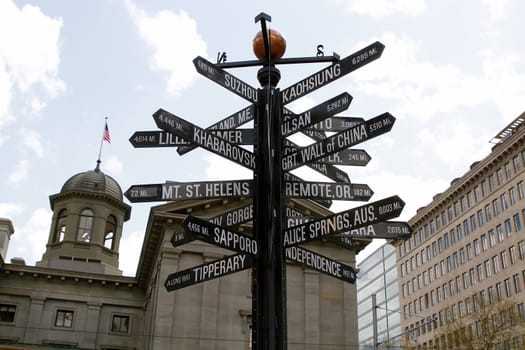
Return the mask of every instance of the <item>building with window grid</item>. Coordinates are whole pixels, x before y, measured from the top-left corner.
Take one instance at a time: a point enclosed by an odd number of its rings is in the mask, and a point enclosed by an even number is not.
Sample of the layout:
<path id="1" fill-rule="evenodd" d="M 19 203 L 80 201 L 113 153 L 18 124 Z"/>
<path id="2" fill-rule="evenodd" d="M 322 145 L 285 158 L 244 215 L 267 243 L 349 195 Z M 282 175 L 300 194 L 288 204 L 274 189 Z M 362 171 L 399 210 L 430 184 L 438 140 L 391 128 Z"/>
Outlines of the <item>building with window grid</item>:
<path id="1" fill-rule="evenodd" d="M 409 221 L 414 233 L 410 239 L 397 246 L 397 265 L 399 273 L 400 305 L 402 316 L 401 325 L 404 331 L 410 331 L 404 341 L 414 344 L 416 339 L 419 347 L 447 349 L 446 339 L 440 334 L 447 322 L 471 312 L 481 302 L 489 303 L 512 298 L 522 316 L 525 316 L 525 228 L 525 144 L 525 112 L 493 138 L 494 145 L 490 154 L 480 161 L 473 163 L 468 171 L 462 176 L 453 180 L 447 190 L 435 196 L 430 204 L 418 210 L 416 215 Z M 511 343 L 514 347 L 523 343 L 523 335 L 517 334 Z"/>

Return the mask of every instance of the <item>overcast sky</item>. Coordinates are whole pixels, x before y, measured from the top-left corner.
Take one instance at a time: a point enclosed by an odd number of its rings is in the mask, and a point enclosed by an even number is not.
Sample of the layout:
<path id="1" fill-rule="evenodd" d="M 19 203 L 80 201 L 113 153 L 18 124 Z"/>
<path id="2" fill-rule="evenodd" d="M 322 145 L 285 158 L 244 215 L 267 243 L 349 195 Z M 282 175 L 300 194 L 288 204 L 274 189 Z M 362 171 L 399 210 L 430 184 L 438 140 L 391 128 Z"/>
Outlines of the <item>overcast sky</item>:
<path id="1" fill-rule="evenodd" d="M 173 149 L 134 149 L 128 140 L 135 131 L 156 129 L 151 113 L 163 108 L 201 127 L 205 127 L 247 106 L 247 102 L 197 73 L 191 60 L 200 55 L 215 63 L 218 52 L 226 52 L 228 61 L 253 60 L 252 40 L 261 27 L 253 19 L 263 11 L 272 17 L 269 27 L 280 31 L 287 41 L 286 57 L 316 56 L 318 45 L 322 44 L 326 55 L 337 54 L 344 57 L 378 40 L 385 45 L 383 57 L 287 106 L 298 113 L 346 91 L 354 97 L 350 108 L 340 115 L 370 118 L 388 111 L 397 118 L 392 132 L 356 146 L 367 151 L 373 159 L 366 167 L 342 167 L 354 182 L 367 184 L 375 191 L 372 201 L 397 194 L 407 203 L 400 220 L 409 220 L 418 208 L 429 203 L 433 195 L 446 189 L 451 180 L 464 174 L 472 163 L 490 152 L 490 139 L 525 110 L 525 47 L 522 33 L 525 2 L 517 0 L 458 0 L 427 1 L 423 0 L 227 1 L 102 0 L 94 1 L 22 1 L 0 0 L 0 150 L 3 175 L 0 179 L 0 217 L 11 218 L 16 231 L 11 240 L 8 257 L 23 257 L 30 266 L 41 259 L 49 233 L 51 214 L 48 196 L 59 192 L 65 181 L 74 174 L 95 168 L 105 119 L 107 116 L 112 144 L 105 143 L 102 152 L 102 170 L 116 179 L 124 191 L 133 184 L 251 178 L 251 172 L 204 150 L 196 150 L 181 157 Z M 120 267 L 126 275 L 134 275 L 150 207 L 156 203 L 132 204 L 132 218 L 125 224 L 120 253 Z M 280 66 L 282 78 L 278 86 L 283 89 L 326 66 L 318 63 Z M 257 88 L 257 68 L 241 68 L 228 71 Z M 295 173 L 309 180 L 330 181 L 320 175 L 299 168 Z M 331 209 L 338 211 L 363 203 L 338 202 Z"/>

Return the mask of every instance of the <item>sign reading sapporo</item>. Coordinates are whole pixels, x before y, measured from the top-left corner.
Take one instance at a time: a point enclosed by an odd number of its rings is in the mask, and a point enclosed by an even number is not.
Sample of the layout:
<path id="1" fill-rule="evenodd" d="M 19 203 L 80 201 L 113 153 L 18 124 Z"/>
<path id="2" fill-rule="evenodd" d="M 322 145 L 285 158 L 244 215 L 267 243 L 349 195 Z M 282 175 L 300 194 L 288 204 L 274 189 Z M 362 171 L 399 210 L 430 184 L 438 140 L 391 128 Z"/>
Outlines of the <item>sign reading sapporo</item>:
<path id="1" fill-rule="evenodd" d="M 247 269 L 253 266 L 253 261 L 250 255 L 244 254 L 236 254 L 208 263 L 174 273 L 168 276 L 165 283 L 165 288 L 169 291 L 173 291 L 182 288 L 214 279 Z"/>

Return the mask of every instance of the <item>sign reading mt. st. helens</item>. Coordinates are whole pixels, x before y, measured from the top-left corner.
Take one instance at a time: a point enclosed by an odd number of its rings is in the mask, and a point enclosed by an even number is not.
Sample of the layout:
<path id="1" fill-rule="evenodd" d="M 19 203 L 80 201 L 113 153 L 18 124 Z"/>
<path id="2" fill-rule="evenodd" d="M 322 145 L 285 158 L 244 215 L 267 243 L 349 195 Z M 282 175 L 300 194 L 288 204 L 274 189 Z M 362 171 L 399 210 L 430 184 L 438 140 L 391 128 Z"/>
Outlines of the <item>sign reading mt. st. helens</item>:
<path id="1" fill-rule="evenodd" d="M 255 169 L 255 156 L 252 152 L 233 144 L 193 124 L 162 109 L 160 109 L 152 115 L 158 127 L 162 129 L 170 132 L 188 141 L 196 144 L 212 152 L 243 166 L 253 170 Z"/>
<path id="2" fill-rule="evenodd" d="M 234 129 L 254 119 L 254 106 L 252 103 L 251 105 L 211 125 L 205 130 L 228 129 Z M 177 152 L 181 155 L 189 152 L 198 147 L 195 145 L 184 147 L 178 147 Z"/>
<path id="3" fill-rule="evenodd" d="M 319 71 L 281 91 L 281 93 L 283 104 L 287 104 L 317 89 L 322 87 L 363 66 L 379 58 L 384 50 L 384 46 L 381 42 L 376 42 Z"/>
<path id="4" fill-rule="evenodd" d="M 221 68 L 199 56 L 192 60 L 198 72 L 213 81 L 234 93 L 253 103 L 257 103 L 257 89 L 228 73 Z"/>
<path id="5" fill-rule="evenodd" d="M 171 274 L 166 278 L 165 287 L 168 292 L 196 284 L 204 282 L 227 275 L 247 269 L 253 266 L 253 259 L 248 254 L 236 254 L 208 263 L 207 263 Z"/>
<path id="6" fill-rule="evenodd" d="M 285 229 L 283 233 L 283 245 L 287 247 L 332 235 L 334 235 L 364 226 L 369 225 L 390 219 L 399 216 L 405 204 L 398 196 L 392 196 L 381 200 L 348 210 L 317 220 Z"/>
<path id="7" fill-rule="evenodd" d="M 295 169 L 301 166 L 325 157 L 372 138 L 383 134 L 391 130 L 396 119 L 388 112 L 370 119 L 363 123 L 341 132 L 335 134 L 325 139 L 309 145 L 283 156 L 281 162 L 283 170 L 288 171 Z"/>
<path id="8" fill-rule="evenodd" d="M 174 201 L 180 200 L 199 199 L 230 198 L 248 197 L 254 195 L 254 184 L 253 180 L 223 180 L 225 181 L 195 182 L 188 183 L 180 182 L 167 182 L 163 184 L 154 184 L 132 185 L 124 194 L 130 202 Z"/>
<path id="9" fill-rule="evenodd" d="M 347 109 L 352 101 L 352 96 L 345 92 L 318 105 L 300 114 L 291 116 L 285 115 L 284 120 L 281 125 L 281 135 L 286 136 L 321 122 L 325 119 Z"/>
<path id="10" fill-rule="evenodd" d="M 193 144 L 169 132 L 160 130 L 155 130 L 151 131 L 136 131 L 129 140 L 135 148 L 165 147 L 188 146 Z M 255 134 L 253 129 L 220 129 L 215 130 L 209 130 L 207 131 L 220 137 L 233 144 L 240 145 L 253 145 L 255 142 Z"/>

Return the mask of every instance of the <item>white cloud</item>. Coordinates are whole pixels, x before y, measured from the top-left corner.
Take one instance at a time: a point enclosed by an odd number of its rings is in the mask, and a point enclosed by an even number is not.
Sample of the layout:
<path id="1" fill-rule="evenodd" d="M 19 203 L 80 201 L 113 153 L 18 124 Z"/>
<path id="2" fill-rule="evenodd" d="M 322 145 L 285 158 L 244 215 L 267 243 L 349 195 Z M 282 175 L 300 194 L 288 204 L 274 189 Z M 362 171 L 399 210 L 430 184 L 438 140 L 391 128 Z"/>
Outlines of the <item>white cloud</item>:
<path id="1" fill-rule="evenodd" d="M 142 232 L 137 231 L 129 233 L 123 235 L 120 243 L 119 252 L 119 268 L 123 271 L 123 275 L 128 276 L 135 276 L 136 270 L 141 252 L 141 249 L 143 244 L 144 236 Z"/>
<path id="2" fill-rule="evenodd" d="M 39 8 L 31 5 L 25 5 L 20 9 L 11 1 L 0 1 L 0 126 L 4 123 L 13 119 L 8 110 L 14 93 L 13 89 L 17 88 L 17 92 L 28 96 L 29 106 L 33 111 L 37 111 L 46 105 L 42 101 L 43 97 L 33 97 L 34 93 L 33 88 L 41 88 L 45 93 L 46 97 L 55 97 L 65 89 L 65 84 L 58 76 L 58 66 L 60 61 L 58 44 L 60 31 L 62 26 L 62 18 L 51 18 L 42 13 Z"/>
<path id="3" fill-rule="evenodd" d="M 112 156 L 108 158 L 108 159 L 104 161 L 104 171 L 111 175 L 120 174 L 123 168 L 123 164 L 122 163 L 119 159 L 114 156 Z"/>
<path id="4" fill-rule="evenodd" d="M 12 217 L 18 215 L 23 212 L 25 206 L 21 204 L 11 203 L 0 203 L 0 217 L 12 219 Z"/>
<path id="5" fill-rule="evenodd" d="M 39 158 L 43 158 L 44 154 L 44 150 L 41 141 L 41 135 L 35 130 L 22 129 L 19 131 L 22 140 L 22 144 L 27 147 L 35 153 Z"/>
<path id="6" fill-rule="evenodd" d="M 354 13 L 359 15 L 366 16 L 377 19 L 392 15 L 401 13 L 415 16 L 423 13 L 426 9 L 426 5 L 425 0 L 338 0 L 338 2 L 343 2 L 345 6 L 345 10 L 350 13 Z"/>
<path id="7" fill-rule="evenodd" d="M 210 155 L 205 157 L 206 163 L 205 173 L 207 178 L 215 180 L 245 179 L 249 179 L 253 178 L 253 171 L 246 168 L 230 161 L 222 157 L 214 155 Z"/>
<path id="8" fill-rule="evenodd" d="M 10 174 L 8 179 L 9 183 L 15 184 L 19 183 L 25 179 L 26 179 L 29 173 L 30 165 L 29 161 L 26 159 L 21 159 L 23 160 L 19 160 L 13 172 Z"/>
<path id="9" fill-rule="evenodd" d="M 192 61 L 194 57 L 199 55 L 206 56 L 207 45 L 198 32 L 196 21 L 188 15 L 185 11 L 181 10 L 178 13 L 166 10 L 161 11 L 152 16 L 149 15 L 130 1 L 126 1 L 127 7 L 132 19 L 137 27 L 140 38 L 144 40 L 153 50 L 153 56 L 151 62 L 151 69 L 157 71 L 167 71 L 169 75 L 168 82 L 168 91 L 173 94 L 179 94 L 184 88 L 188 87 L 197 74 L 194 68 Z"/>
<path id="10" fill-rule="evenodd" d="M 482 0 L 482 4 L 486 7 L 489 14 L 491 24 L 505 17 L 507 13 L 507 9 L 509 4 L 509 0 Z"/>
<path id="11" fill-rule="evenodd" d="M 10 243 L 10 247 L 8 251 L 8 256 L 13 257 L 22 257 L 28 265 L 34 265 L 36 261 L 40 260 L 44 252 L 48 237 L 52 214 L 50 210 L 42 208 L 37 208 L 32 214 L 28 221 L 21 225 L 17 225 L 15 232 Z"/>

